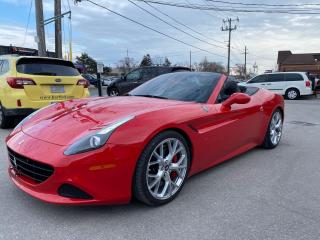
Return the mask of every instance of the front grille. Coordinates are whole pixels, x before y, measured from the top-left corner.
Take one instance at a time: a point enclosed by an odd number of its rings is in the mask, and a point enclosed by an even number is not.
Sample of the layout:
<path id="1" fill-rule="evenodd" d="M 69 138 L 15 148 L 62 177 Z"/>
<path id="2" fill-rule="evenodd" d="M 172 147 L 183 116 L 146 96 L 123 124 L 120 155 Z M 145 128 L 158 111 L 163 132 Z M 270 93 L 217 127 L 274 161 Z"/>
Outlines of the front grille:
<path id="1" fill-rule="evenodd" d="M 54 170 L 51 166 L 46 164 L 35 161 L 25 157 L 15 152 L 8 148 L 8 152 L 10 161 L 12 166 L 16 171 L 18 175 L 22 175 L 31 179 L 38 183 L 40 183 L 46 180 L 53 174 Z"/>

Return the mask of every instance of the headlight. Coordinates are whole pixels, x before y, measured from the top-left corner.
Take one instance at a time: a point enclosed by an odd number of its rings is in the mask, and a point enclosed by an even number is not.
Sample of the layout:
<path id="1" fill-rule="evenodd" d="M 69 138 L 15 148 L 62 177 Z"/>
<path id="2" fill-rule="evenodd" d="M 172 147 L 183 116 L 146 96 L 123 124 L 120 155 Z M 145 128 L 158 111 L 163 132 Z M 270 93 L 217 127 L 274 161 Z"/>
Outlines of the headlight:
<path id="1" fill-rule="evenodd" d="M 107 141 L 115 129 L 129 121 L 133 119 L 135 117 L 133 116 L 129 116 L 111 124 L 104 128 L 85 136 L 79 139 L 71 145 L 68 148 L 64 153 L 66 155 L 71 155 L 85 152 L 97 149 L 103 146 Z"/>

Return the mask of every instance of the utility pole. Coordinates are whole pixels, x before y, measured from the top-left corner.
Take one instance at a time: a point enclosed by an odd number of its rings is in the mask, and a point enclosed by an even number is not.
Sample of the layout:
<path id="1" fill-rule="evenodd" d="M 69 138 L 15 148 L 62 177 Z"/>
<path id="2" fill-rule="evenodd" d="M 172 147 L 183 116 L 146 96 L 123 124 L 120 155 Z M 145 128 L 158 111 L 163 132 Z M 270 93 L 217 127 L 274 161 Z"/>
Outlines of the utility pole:
<path id="1" fill-rule="evenodd" d="M 37 35 L 38 51 L 38 55 L 41 56 L 46 56 L 46 51 L 45 32 L 44 28 L 43 9 L 43 5 L 42 0 L 35 0 L 35 5 L 36 19 Z"/>
<path id="2" fill-rule="evenodd" d="M 258 66 L 256 62 L 255 62 L 253 66 L 254 72 L 254 73 L 258 73 Z"/>
<path id="3" fill-rule="evenodd" d="M 190 66 L 191 71 L 192 69 L 192 52 L 190 50 L 189 60 Z"/>
<path id="4" fill-rule="evenodd" d="M 54 0 L 54 16 L 58 18 L 55 19 L 55 53 L 57 58 L 62 58 L 62 41 L 61 24 L 61 18 L 56 16 L 61 16 L 61 0 Z"/>
<path id="5" fill-rule="evenodd" d="M 239 18 L 235 19 L 227 18 L 228 19 L 223 19 L 223 24 L 225 25 L 221 27 L 221 31 L 227 31 L 229 32 L 228 49 L 228 63 L 227 68 L 228 74 L 229 76 L 230 70 L 230 57 L 231 41 L 231 32 L 237 29 L 237 27 L 236 25 L 232 26 L 232 22 L 236 22 L 235 21 L 239 22 Z"/>
<path id="6" fill-rule="evenodd" d="M 70 10 L 69 19 L 69 61 L 72 61 L 73 60 L 72 49 L 72 14 Z"/>
<path id="7" fill-rule="evenodd" d="M 246 79 L 247 73 L 247 58 L 248 50 L 246 46 L 245 45 L 245 50 L 243 54 L 244 54 L 245 58 L 244 69 L 244 75 Z"/>

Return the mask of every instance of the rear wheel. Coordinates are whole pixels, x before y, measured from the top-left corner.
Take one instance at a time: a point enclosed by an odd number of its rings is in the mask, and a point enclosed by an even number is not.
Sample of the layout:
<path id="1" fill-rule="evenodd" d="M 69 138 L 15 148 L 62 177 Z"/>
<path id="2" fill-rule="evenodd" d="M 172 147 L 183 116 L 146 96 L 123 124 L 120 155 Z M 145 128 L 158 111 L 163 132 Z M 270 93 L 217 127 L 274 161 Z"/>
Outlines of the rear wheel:
<path id="1" fill-rule="evenodd" d="M 169 202 L 175 198 L 181 190 L 188 175 L 190 164 L 190 152 L 189 147 L 185 139 L 178 133 L 174 131 L 167 131 L 162 133 L 161 133 L 151 140 L 141 155 L 137 163 L 134 181 L 133 191 L 136 198 L 146 204 L 155 206 L 164 204 Z"/>
<path id="2" fill-rule="evenodd" d="M 299 98 L 300 94 L 299 90 L 295 88 L 291 88 L 287 90 L 285 94 L 285 97 L 290 100 L 295 100 Z"/>
<path id="3" fill-rule="evenodd" d="M 119 96 L 119 92 L 117 88 L 113 87 L 108 91 L 108 95 L 111 96 Z"/>
<path id="4" fill-rule="evenodd" d="M 13 124 L 13 119 L 14 121 L 13 117 L 6 116 L 2 106 L 0 103 L 0 127 L 1 129 L 5 129 L 11 127 Z"/>
<path id="5" fill-rule="evenodd" d="M 282 113 L 278 108 L 273 114 L 269 123 L 267 132 L 265 136 L 264 143 L 263 141 L 262 147 L 269 149 L 275 148 L 279 143 L 281 139 L 283 126 L 283 117 Z"/>

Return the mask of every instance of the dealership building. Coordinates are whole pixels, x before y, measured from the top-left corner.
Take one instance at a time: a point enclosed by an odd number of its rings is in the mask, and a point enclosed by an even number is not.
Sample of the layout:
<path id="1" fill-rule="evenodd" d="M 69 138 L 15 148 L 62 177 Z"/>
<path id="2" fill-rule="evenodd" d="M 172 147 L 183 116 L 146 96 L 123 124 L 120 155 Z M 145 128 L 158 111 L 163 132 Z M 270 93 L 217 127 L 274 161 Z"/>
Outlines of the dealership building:
<path id="1" fill-rule="evenodd" d="M 278 67 L 278 71 L 284 72 L 295 71 L 308 72 L 311 74 L 316 75 L 320 75 L 320 53 L 310 53 L 294 54 L 290 51 L 279 51 L 278 54 L 278 61 L 277 59 Z"/>

